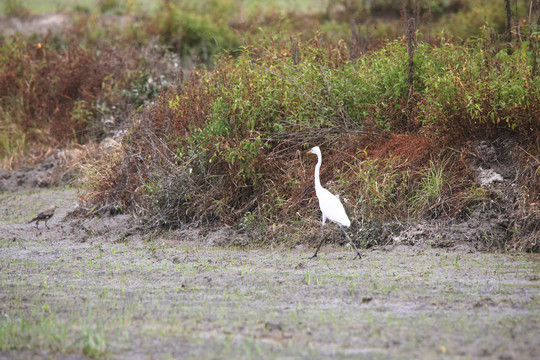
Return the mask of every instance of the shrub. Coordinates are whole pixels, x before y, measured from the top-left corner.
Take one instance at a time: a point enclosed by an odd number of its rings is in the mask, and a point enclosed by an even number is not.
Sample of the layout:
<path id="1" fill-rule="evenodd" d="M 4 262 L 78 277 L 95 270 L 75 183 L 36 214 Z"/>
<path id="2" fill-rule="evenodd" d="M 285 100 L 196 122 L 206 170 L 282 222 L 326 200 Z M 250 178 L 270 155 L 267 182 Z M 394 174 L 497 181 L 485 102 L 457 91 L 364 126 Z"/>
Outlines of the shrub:
<path id="1" fill-rule="evenodd" d="M 89 119 L 96 117 L 95 103 L 103 92 L 102 84 L 113 71 L 109 63 L 100 59 L 95 53 L 72 43 L 59 52 L 47 42 L 36 42 L 18 38 L 14 38 L 0 43 L 0 76 L 6 85 L 0 95 L 5 121 L 26 134 L 28 141 L 45 142 L 52 145 L 62 143 L 75 137 L 81 141 L 96 136 L 99 129 L 93 128 L 94 124 Z"/>
<path id="2" fill-rule="evenodd" d="M 118 44 L 104 39 L 88 28 L 95 26 L 91 17 L 81 15 L 72 29 L 64 34 L 52 34 L 43 38 L 18 35 L 0 41 L 0 129 L 0 159 L 6 159 L 28 151 L 30 142 L 34 150 L 46 146 L 55 146 L 99 140 L 120 120 L 127 117 L 129 111 L 154 97 L 161 88 L 169 85 L 168 78 L 173 76 L 170 69 L 174 67 L 174 59 L 153 43 L 141 48 L 135 48 L 119 39 Z M 115 28 L 109 28 L 109 37 L 124 36 Z M 164 65 L 164 58 L 172 64 Z M 144 56 L 135 55 L 142 51 Z M 174 77 L 179 77 L 175 71 Z"/>
<path id="3" fill-rule="evenodd" d="M 518 131 L 527 134 L 535 127 L 540 113 L 540 81 L 536 78 L 530 79 L 530 63 L 524 47 L 518 49 L 510 56 L 504 49 L 495 53 L 482 47 L 483 41 L 477 41 L 462 46 L 448 43 L 435 48 L 424 44 L 420 45 L 417 55 L 417 74 L 416 91 L 422 94 L 417 115 L 423 124 L 449 136 L 462 136 L 463 132 L 477 134 L 494 133 L 504 128 Z"/>
<path id="4" fill-rule="evenodd" d="M 532 123 L 529 111 L 538 111 L 537 83 L 517 75 L 527 73 L 529 64 L 516 53 L 514 60 L 482 50 L 479 42 L 463 45 L 419 46 L 414 92 L 409 92 L 407 81 L 407 57 L 404 44 L 400 41 L 390 42 L 383 48 L 351 62 L 345 44 L 324 45 L 315 39 L 300 46 L 294 57 L 289 46 L 275 41 L 261 47 L 248 47 L 237 59 L 225 54 L 216 62 L 214 70 L 196 69 L 189 81 L 161 96 L 155 106 L 149 108 L 138 117 L 131 134 L 123 143 L 124 152 L 95 193 L 98 199 L 112 199 L 124 208 L 135 209 L 155 224 L 174 226 L 187 222 L 222 222 L 257 227 L 260 234 L 265 232 L 263 224 L 271 224 L 277 221 L 299 221 L 298 212 L 317 212 L 312 183 L 312 165 L 308 165 L 299 152 L 314 145 L 322 146 L 325 160 L 321 174 L 324 183 L 335 192 L 345 191 L 351 198 L 348 206 L 354 218 L 372 221 L 455 215 L 463 204 L 457 195 L 465 192 L 470 179 L 461 170 L 463 159 L 445 163 L 444 148 L 451 138 L 465 140 L 481 133 L 504 131 L 527 132 Z"/>

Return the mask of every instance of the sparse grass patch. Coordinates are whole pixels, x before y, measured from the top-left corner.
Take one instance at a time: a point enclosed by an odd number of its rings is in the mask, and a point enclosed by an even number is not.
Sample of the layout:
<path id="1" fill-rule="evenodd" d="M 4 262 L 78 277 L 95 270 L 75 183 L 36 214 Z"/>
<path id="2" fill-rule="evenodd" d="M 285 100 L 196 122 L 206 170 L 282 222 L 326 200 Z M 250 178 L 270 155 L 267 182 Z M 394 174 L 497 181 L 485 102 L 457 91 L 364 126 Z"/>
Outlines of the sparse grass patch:
<path id="1" fill-rule="evenodd" d="M 265 249 L 241 250 L 202 247 L 197 243 L 155 237 L 154 244 L 168 243 L 149 254 L 147 243 L 137 240 L 120 243 L 103 242 L 99 245 L 58 238 L 44 233 L 39 238 L 28 230 L 27 247 L 22 249 L 10 239 L 0 253 L 2 268 L 0 279 L 5 301 L 0 304 L 3 315 L 0 321 L 0 350 L 10 356 L 38 353 L 48 356 L 85 356 L 97 358 L 134 357 L 138 354 L 151 354 L 155 357 L 181 357 L 210 358 L 230 354 L 233 358 L 263 352 L 270 357 L 338 355 L 344 349 L 365 353 L 366 345 L 393 360 L 408 354 L 430 354 L 443 337 L 448 348 L 459 348 L 462 354 L 476 354 L 477 348 L 469 339 L 478 339 L 479 330 L 487 328 L 492 330 L 480 338 L 487 344 L 504 344 L 495 352 L 496 356 L 507 348 L 525 354 L 534 349 L 535 311 L 540 304 L 534 299 L 539 270 L 535 256 L 470 252 L 451 253 L 446 250 L 402 248 L 398 251 L 370 251 L 362 261 L 349 261 L 353 254 L 342 251 L 325 251 L 318 261 L 307 261 L 310 251 L 294 250 L 269 251 Z M 399 348 L 386 348 L 387 338 L 400 339 Z M 175 263 L 172 257 L 178 257 L 181 263 Z"/>
<path id="2" fill-rule="evenodd" d="M 69 346 L 67 335 L 67 324 L 62 322 L 53 314 L 43 314 L 37 320 L 29 319 L 23 316 L 13 318 L 4 316 L 0 321 L 0 351 L 37 349 L 44 349 L 56 352 L 65 352 Z"/>
<path id="3" fill-rule="evenodd" d="M 444 188 L 448 187 L 449 182 L 446 178 L 446 172 L 451 171 L 451 169 L 445 169 L 449 165 L 444 162 L 437 162 L 430 160 L 429 165 L 425 168 L 420 170 L 418 183 L 412 193 L 410 200 L 410 205 L 413 214 L 422 214 L 435 217 L 441 212 L 444 204 L 443 197 L 449 190 Z"/>
<path id="4" fill-rule="evenodd" d="M 24 350 L 34 350 L 38 349 L 54 353 L 68 353 L 79 352 L 93 359 L 101 359 L 106 358 L 107 352 L 107 342 L 103 327 L 98 327 L 94 324 L 84 326 L 80 336 L 74 335 L 71 328 L 77 325 L 73 322 L 68 322 L 62 321 L 53 313 L 45 311 L 36 319 L 28 318 L 23 315 L 11 317 L 5 316 L 0 321 L 0 351 L 8 352 L 15 350 L 19 351 Z"/>

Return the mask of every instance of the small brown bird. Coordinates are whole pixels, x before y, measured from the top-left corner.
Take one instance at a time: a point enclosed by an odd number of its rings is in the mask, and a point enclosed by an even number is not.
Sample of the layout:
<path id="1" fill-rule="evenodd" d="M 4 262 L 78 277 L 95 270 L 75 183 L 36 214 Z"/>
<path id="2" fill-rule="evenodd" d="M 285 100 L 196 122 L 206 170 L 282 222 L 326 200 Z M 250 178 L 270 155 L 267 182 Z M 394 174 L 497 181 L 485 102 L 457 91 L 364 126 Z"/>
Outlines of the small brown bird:
<path id="1" fill-rule="evenodd" d="M 47 228 L 48 230 L 49 228 L 47 222 L 54 214 L 55 210 L 58 206 L 53 206 L 53 207 L 39 213 L 36 217 L 29 221 L 29 223 L 36 221 L 36 227 L 39 228 L 39 223 L 40 221 L 44 221 Z"/>

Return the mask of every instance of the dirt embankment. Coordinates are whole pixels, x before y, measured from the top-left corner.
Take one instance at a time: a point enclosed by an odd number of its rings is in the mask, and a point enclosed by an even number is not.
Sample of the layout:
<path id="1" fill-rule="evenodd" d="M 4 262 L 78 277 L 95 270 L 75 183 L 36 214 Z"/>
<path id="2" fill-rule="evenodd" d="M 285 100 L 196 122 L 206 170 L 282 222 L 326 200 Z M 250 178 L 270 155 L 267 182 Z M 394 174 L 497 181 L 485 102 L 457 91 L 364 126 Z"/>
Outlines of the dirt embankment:
<path id="1" fill-rule="evenodd" d="M 517 206 L 522 190 L 519 181 L 520 169 L 516 160 L 516 142 L 511 140 L 497 140 L 492 142 L 480 141 L 471 144 L 468 157 L 468 164 L 477 184 L 476 195 L 482 201 L 481 206 L 476 204 L 454 218 L 429 220 L 391 226 L 391 230 L 381 233 L 365 231 L 358 234 L 358 238 L 369 236 L 381 237 L 380 243 L 393 245 L 414 245 L 418 243 L 427 243 L 433 247 L 452 247 L 460 249 L 468 248 L 481 251 L 506 248 L 515 235 L 523 221 L 521 217 L 528 216 L 530 229 L 525 233 L 528 249 L 533 250 L 538 248 L 539 216 L 536 212 L 524 215 Z M 34 165 L 23 166 L 14 171 L 0 170 L 0 191 L 9 192 L 27 191 L 74 184 L 79 175 L 81 159 L 85 156 L 85 148 L 52 152 L 41 161 Z M 99 234 L 105 239 L 114 240 L 132 235 L 144 236 L 140 223 L 129 215 L 94 218 L 84 218 L 85 211 L 93 209 L 77 210 L 78 215 L 67 217 L 65 224 L 76 229 L 71 231 L 92 234 Z M 185 238 L 196 237 L 203 243 L 222 246 L 233 245 L 247 245 L 250 241 L 248 237 L 228 227 L 201 229 L 182 229 L 178 234 Z M 99 151 L 107 151 L 107 138 Z M 306 244 L 300 238 L 297 244 Z M 54 205 L 55 200 L 51 198 L 50 205 Z M 513 249 L 520 249 L 517 244 Z"/>
<path id="2" fill-rule="evenodd" d="M 516 234 L 523 220 L 523 215 L 518 209 L 518 203 L 523 190 L 520 185 L 520 168 L 517 159 L 518 157 L 516 140 L 479 141 L 471 143 L 467 161 L 470 170 L 473 174 L 477 187 L 467 195 L 463 201 L 481 202 L 481 205 L 475 204 L 453 218 L 436 221 L 426 221 L 410 225 L 395 237 L 394 241 L 407 244 L 413 244 L 419 241 L 430 241 L 433 247 L 458 247 L 469 246 L 476 250 L 485 251 L 509 247 L 509 241 L 515 241 Z M 533 239 L 538 236 L 540 229 L 540 219 L 531 206 L 531 216 L 537 224 L 534 229 L 526 231 L 523 235 L 529 238 L 528 251 L 534 251 L 540 244 Z"/>

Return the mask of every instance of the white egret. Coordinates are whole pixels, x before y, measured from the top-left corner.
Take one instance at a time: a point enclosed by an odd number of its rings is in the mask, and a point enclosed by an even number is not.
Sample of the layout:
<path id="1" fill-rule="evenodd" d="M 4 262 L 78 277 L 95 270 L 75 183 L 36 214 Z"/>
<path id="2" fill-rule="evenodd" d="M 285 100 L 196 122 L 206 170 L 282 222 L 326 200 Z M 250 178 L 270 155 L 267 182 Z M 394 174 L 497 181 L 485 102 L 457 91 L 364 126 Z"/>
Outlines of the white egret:
<path id="1" fill-rule="evenodd" d="M 308 153 L 317 155 L 318 161 L 315 170 L 315 190 L 319 201 L 319 205 L 322 213 L 322 233 L 321 240 L 312 258 L 316 257 L 318 252 L 324 241 L 324 228 L 326 219 L 336 222 L 344 233 L 351 246 L 355 249 L 357 254 L 355 257 L 361 258 L 361 254 L 353 243 L 343 227 L 343 226 L 350 227 L 350 221 L 341 202 L 338 197 L 334 195 L 326 189 L 321 186 L 319 173 L 322 162 L 322 155 L 319 147 L 315 145 Z"/>

